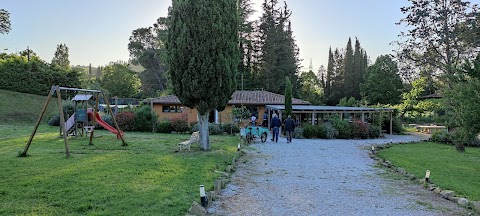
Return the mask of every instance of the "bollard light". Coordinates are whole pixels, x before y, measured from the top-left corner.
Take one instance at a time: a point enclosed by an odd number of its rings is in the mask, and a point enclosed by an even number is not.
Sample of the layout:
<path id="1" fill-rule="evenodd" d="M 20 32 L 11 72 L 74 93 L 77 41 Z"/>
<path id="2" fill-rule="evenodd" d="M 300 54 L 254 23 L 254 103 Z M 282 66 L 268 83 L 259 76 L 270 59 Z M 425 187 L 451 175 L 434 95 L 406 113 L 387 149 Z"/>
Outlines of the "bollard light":
<path id="1" fill-rule="evenodd" d="M 375 149 L 376 148 L 372 145 L 371 150 L 373 155 Z"/>
<path id="2" fill-rule="evenodd" d="M 429 183 L 430 173 L 430 171 L 428 170 L 426 170 L 425 179 L 426 182 Z"/>
<path id="3" fill-rule="evenodd" d="M 238 143 L 237 150 L 238 151 L 240 151 L 240 146 L 241 148 L 240 143 Z"/>
<path id="4" fill-rule="evenodd" d="M 201 204 L 203 207 L 207 207 L 208 203 L 208 200 L 206 196 L 204 185 L 200 185 L 200 192 Z"/>

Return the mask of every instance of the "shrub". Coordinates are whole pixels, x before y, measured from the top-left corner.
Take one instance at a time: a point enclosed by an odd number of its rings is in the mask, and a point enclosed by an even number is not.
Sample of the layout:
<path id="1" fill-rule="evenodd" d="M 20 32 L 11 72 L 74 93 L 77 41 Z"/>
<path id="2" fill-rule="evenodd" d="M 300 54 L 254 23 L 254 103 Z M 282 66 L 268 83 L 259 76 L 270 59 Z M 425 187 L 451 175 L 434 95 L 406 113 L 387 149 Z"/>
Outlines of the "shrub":
<path id="1" fill-rule="evenodd" d="M 324 126 L 325 128 L 325 138 L 328 139 L 334 139 L 338 136 L 338 132 L 333 126 L 329 124 L 325 124 Z"/>
<path id="2" fill-rule="evenodd" d="M 190 128 L 190 132 L 192 133 L 198 131 L 199 131 L 198 124 L 199 123 L 194 122 L 196 123 L 192 123 Z"/>
<path id="3" fill-rule="evenodd" d="M 381 130 L 380 126 L 375 125 L 371 124 L 370 124 L 368 128 L 369 134 L 369 138 L 377 138 L 381 137 Z"/>
<path id="4" fill-rule="evenodd" d="M 392 126 L 392 130 L 394 134 L 399 134 L 403 132 L 403 129 L 400 120 L 398 118 L 394 117 L 393 119 Z M 387 133 L 390 133 L 390 119 L 388 118 L 384 118 L 383 121 L 383 125 L 382 129 L 387 131 Z"/>
<path id="5" fill-rule="evenodd" d="M 303 136 L 304 130 L 304 128 L 300 127 L 295 127 L 293 135 L 293 138 L 300 139 L 304 139 L 305 137 Z"/>
<path id="6" fill-rule="evenodd" d="M 337 138 L 344 139 L 349 139 L 353 138 L 352 133 L 352 129 L 351 125 L 347 121 L 341 120 L 337 120 L 333 122 L 333 127 L 338 131 L 338 135 Z"/>
<path id="7" fill-rule="evenodd" d="M 446 131 L 442 131 L 444 130 L 440 131 L 435 131 L 432 135 L 431 140 L 435 142 L 447 144 L 452 144 L 452 135 Z"/>
<path id="8" fill-rule="evenodd" d="M 159 133 L 170 133 L 174 130 L 171 124 L 170 120 L 163 120 L 159 122 L 158 122 L 156 126 L 156 132 Z"/>
<path id="9" fill-rule="evenodd" d="M 119 112 L 115 117 L 118 125 L 121 130 L 126 131 L 133 131 L 135 128 L 135 114 L 132 112 L 129 111 L 125 112 Z"/>
<path id="10" fill-rule="evenodd" d="M 367 124 L 363 122 L 359 121 L 355 121 L 351 123 L 352 135 L 353 138 L 366 139 L 369 137 L 369 129 Z"/>
<path id="11" fill-rule="evenodd" d="M 105 122 L 113 127 L 114 127 L 113 121 L 111 116 L 110 114 L 106 114 L 104 113 L 100 115 L 101 119 Z M 97 124 L 96 123 L 95 129 L 102 128 L 104 127 L 102 127 Z"/>
<path id="12" fill-rule="evenodd" d="M 190 129 L 186 120 L 179 118 L 173 118 L 175 119 L 171 119 L 170 124 L 171 122 L 171 126 L 173 130 L 179 133 L 183 133 L 189 131 Z"/>
<path id="13" fill-rule="evenodd" d="M 222 131 L 227 133 L 229 134 L 233 134 L 241 132 L 240 131 L 240 127 L 239 129 L 238 125 L 230 123 L 225 123 L 227 124 L 222 124 L 221 127 Z"/>
<path id="14" fill-rule="evenodd" d="M 317 138 L 325 139 L 326 137 L 326 129 L 324 125 L 316 125 L 314 126 L 315 130 L 315 133 Z"/>
<path id="15" fill-rule="evenodd" d="M 307 139 L 315 138 L 317 133 L 316 134 L 316 130 L 314 126 L 306 124 L 306 125 L 303 126 L 303 136 Z"/>
<path id="16" fill-rule="evenodd" d="M 48 115 L 47 119 L 48 119 L 47 121 L 50 126 L 60 126 L 60 117 L 58 113 L 58 111 L 54 112 L 53 112 Z"/>
<path id="17" fill-rule="evenodd" d="M 158 121 L 157 116 L 153 114 L 151 109 L 150 106 L 143 106 L 138 109 L 135 113 L 135 131 L 143 131 L 147 132 L 153 130 L 153 125 L 157 125 Z"/>
<path id="18" fill-rule="evenodd" d="M 223 134 L 223 132 L 219 125 L 215 124 L 209 124 L 209 134 L 212 135 L 219 135 Z"/>

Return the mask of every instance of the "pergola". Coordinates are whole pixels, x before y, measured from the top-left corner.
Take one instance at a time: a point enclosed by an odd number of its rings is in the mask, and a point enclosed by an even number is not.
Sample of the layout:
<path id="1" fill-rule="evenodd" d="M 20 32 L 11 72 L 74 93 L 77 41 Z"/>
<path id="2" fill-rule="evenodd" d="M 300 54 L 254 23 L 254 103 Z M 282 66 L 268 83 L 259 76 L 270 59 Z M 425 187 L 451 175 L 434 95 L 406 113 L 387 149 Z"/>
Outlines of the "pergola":
<path id="1" fill-rule="evenodd" d="M 386 113 L 390 115 L 390 133 L 392 133 L 393 123 L 393 116 L 394 108 L 380 108 L 358 107 L 352 107 L 330 106 L 324 106 L 302 105 L 292 105 L 292 114 L 311 114 L 312 116 L 311 120 L 311 124 L 314 125 L 317 118 L 317 114 L 321 114 L 321 120 L 324 114 L 339 114 L 342 120 L 344 114 L 359 114 L 362 122 L 365 122 L 365 114 L 381 114 Z M 270 128 L 271 111 L 279 111 L 279 118 L 282 119 L 282 113 L 285 109 L 285 105 L 265 105 L 269 116 L 268 121 L 268 125 Z"/>

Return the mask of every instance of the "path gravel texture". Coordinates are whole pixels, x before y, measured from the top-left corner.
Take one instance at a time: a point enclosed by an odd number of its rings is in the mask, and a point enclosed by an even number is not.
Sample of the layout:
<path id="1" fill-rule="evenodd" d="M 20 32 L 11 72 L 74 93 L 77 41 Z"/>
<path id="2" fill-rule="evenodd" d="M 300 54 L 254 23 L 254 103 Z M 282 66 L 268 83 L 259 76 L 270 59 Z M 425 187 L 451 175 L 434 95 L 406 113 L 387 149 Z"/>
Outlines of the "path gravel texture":
<path id="1" fill-rule="evenodd" d="M 396 142 L 418 141 L 427 137 L 408 135 L 388 135 L 384 138 L 369 140 L 317 140 L 297 139 L 287 144 L 285 138 L 280 139 L 278 143 L 271 142 L 269 138 L 266 143 L 257 143 L 252 145 L 245 156 L 240 159 L 236 173 L 232 175 L 231 183 L 221 192 L 219 201 L 215 201 L 208 211 L 214 215 L 348 215 L 468 215 L 467 210 L 424 189 L 419 184 L 404 179 L 381 168 L 375 166 L 375 161 L 369 158 L 367 148 L 373 144 Z"/>

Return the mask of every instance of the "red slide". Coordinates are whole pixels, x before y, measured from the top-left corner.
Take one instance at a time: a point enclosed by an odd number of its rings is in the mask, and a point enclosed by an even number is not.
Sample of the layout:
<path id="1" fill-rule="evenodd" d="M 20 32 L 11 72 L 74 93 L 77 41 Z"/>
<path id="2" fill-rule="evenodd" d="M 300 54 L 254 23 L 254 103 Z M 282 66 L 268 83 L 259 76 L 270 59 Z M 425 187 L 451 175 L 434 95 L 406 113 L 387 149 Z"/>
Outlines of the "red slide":
<path id="1" fill-rule="evenodd" d="M 102 120 L 98 113 L 97 112 L 95 117 L 96 119 L 95 121 L 101 126 L 112 133 L 116 134 L 117 135 L 117 139 L 120 139 L 120 137 L 117 131 L 117 129 L 109 125 L 109 124 Z M 93 112 L 88 112 L 88 117 L 89 119 L 93 119 Z M 123 131 L 120 130 L 121 135 L 123 138 L 124 134 Z"/>

